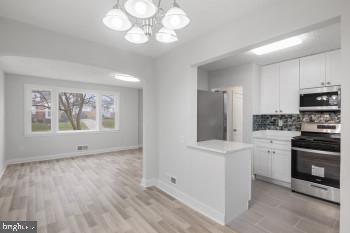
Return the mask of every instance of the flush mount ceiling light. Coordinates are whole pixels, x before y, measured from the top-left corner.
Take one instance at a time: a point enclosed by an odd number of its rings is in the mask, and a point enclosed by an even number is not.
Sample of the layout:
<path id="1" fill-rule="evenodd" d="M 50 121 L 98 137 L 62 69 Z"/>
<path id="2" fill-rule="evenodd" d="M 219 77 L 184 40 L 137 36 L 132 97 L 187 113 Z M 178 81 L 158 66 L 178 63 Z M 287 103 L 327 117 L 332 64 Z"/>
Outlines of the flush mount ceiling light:
<path id="1" fill-rule="evenodd" d="M 291 47 L 296 46 L 304 42 L 300 36 L 296 36 L 294 37 L 293 37 L 279 41 L 251 50 L 251 52 L 252 52 L 257 55 L 262 55 L 270 53 L 284 49 Z"/>
<path id="2" fill-rule="evenodd" d="M 169 43 L 176 42 L 178 39 L 175 31 L 183 28 L 189 24 L 190 20 L 185 13 L 180 7 L 176 0 L 173 1 L 173 7 L 166 12 L 161 7 L 161 0 L 158 0 L 157 7 L 153 2 L 154 0 L 118 0 L 117 4 L 109 11 L 103 19 L 103 23 L 109 28 L 118 31 L 125 31 L 130 30 L 125 34 L 125 39 L 132 43 L 141 44 L 148 42 L 153 34 L 154 31 L 157 31 L 156 36 L 157 41 L 164 43 Z M 119 4 L 123 1 L 124 1 L 124 4 Z"/>
<path id="3" fill-rule="evenodd" d="M 140 79 L 137 78 L 133 76 L 125 74 L 114 74 L 113 77 L 118 80 L 129 82 L 140 82 Z"/>

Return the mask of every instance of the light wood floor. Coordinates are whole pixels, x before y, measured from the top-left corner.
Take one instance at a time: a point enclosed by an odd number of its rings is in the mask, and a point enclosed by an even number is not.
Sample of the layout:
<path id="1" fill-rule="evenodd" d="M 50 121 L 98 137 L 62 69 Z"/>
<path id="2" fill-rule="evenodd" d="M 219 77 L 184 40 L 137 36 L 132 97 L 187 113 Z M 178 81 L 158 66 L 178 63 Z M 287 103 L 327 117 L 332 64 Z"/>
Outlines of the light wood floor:
<path id="1" fill-rule="evenodd" d="M 254 181 L 252 187 L 252 199 L 251 208 L 228 225 L 240 233 L 339 233 L 339 226 L 340 210 L 338 205 L 292 192 L 288 189 L 275 185 L 260 181 Z"/>
<path id="2" fill-rule="evenodd" d="M 221 226 L 183 205 L 176 200 L 155 188 L 144 190 L 140 187 L 142 156 L 140 150 L 129 151 L 67 159 L 38 162 L 9 166 L 0 182 L 0 220 L 31 220 L 38 221 L 38 232 L 47 232 L 51 233 L 62 232 L 86 232 L 101 233 L 105 232 L 136 233 L 154 233 L 158 232 L 171 233 L 236 233 L 229 228 Z"/>

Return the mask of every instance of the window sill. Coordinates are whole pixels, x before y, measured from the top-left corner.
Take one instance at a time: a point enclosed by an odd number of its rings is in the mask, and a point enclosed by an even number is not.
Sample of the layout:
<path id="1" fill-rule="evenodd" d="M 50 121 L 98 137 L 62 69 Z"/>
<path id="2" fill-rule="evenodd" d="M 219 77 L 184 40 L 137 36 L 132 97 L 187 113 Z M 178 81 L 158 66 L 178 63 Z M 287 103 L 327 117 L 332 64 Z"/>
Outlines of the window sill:
<path id="1" fill-rule="evenodd" d="M 42 137 L 59 136 L 68 135 L 91 134 L 95 134 L 112 133 L 116 133 L 120 131 L 120 129 L 112 129 L 110 130 L 94 130 L 76 131 L 62 131 L 43 133 L 33 133 L 25 134 L 25 137 Z"/>

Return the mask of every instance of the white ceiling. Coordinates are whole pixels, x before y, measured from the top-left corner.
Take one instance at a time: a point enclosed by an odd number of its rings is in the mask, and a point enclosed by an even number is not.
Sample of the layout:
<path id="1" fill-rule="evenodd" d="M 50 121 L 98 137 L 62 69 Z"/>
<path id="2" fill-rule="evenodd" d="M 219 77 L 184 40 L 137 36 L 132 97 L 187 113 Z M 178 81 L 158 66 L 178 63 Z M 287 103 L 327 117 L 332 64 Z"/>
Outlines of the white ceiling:
<path id="1" fill-rule="evenodd" d="M 110 30 L 104 27 L 101 20 L 104 15 L 116 2 L 116 0 L 13 0 L 0 0 L 0 16 L 31 24 L 36 26 L 72 36 L 77 37 L 96 42 L 109 46 L 120 48 L 149 56 L 155 57 L 183 43 L 191 40 L 230 20 L 241 16 L 260 7 L 280 0 L 181 0 L 177 1 L 187 13 L 191 19 L 191 24 L 186 28 L 178 32 L 179 42 L 169 45 L 160 43 L 153 41 L 143 45 L 134 45 L 124 40 L 124 33 L 116 32 Z M 162 0 L 162 5 L 167 10 L 172 0 Z M 153 0 L 155 3 L 159 0 Z"/>
<path id="2" fill-rule="evenodd" d="M 340 22 L 329 25 L 300 35 L 304 38 L 304 42 L 301 45 L 276 52 L 260 56 L 254 54 L 249 51 L 246 51 L 235 55 L 229 56 L 223 59 L 201 66 L 200 68 L 209 71 L 213 71 L 230 67 L 237 66 L 250 63 L 254 63 L 259 65 L 263 65 L 270 64 L 286 60 L 288 60 L 305 56 L 341 48 L 341 37 Z"/>
<path id="3" fill-rule="evenodd" d="M 126 82 L 114 79 L 112 75 L 116 73 L 115 71 L 74 63 L 52 60 L 34 58 L 24 57 L 4 56 L 0 58 L 0 67 L 7 73 L 12 73 L 16 74 L 34 76 L 47 78 L 54 79 L 74 81 L 109 85 L 129 87 L 136 88 L 142 88 L 142 82 L 136 83 Z"/>

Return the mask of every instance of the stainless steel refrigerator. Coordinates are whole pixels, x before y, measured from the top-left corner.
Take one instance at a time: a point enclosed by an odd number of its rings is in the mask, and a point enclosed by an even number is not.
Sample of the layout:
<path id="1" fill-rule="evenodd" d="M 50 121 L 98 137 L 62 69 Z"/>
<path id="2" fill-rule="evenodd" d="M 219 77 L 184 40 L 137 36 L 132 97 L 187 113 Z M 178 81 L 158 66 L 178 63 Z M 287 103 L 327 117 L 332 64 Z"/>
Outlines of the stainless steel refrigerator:
<path id="1" fill-rule="evenodd" d="M 226 140 L 227 131 L 226 128 L 226 114 L 226 96 L 225 92 L 219 91 L 215 92 L 202 90 L 198 90 L 197 93 L 197 141 L 215 140 Z"/>

